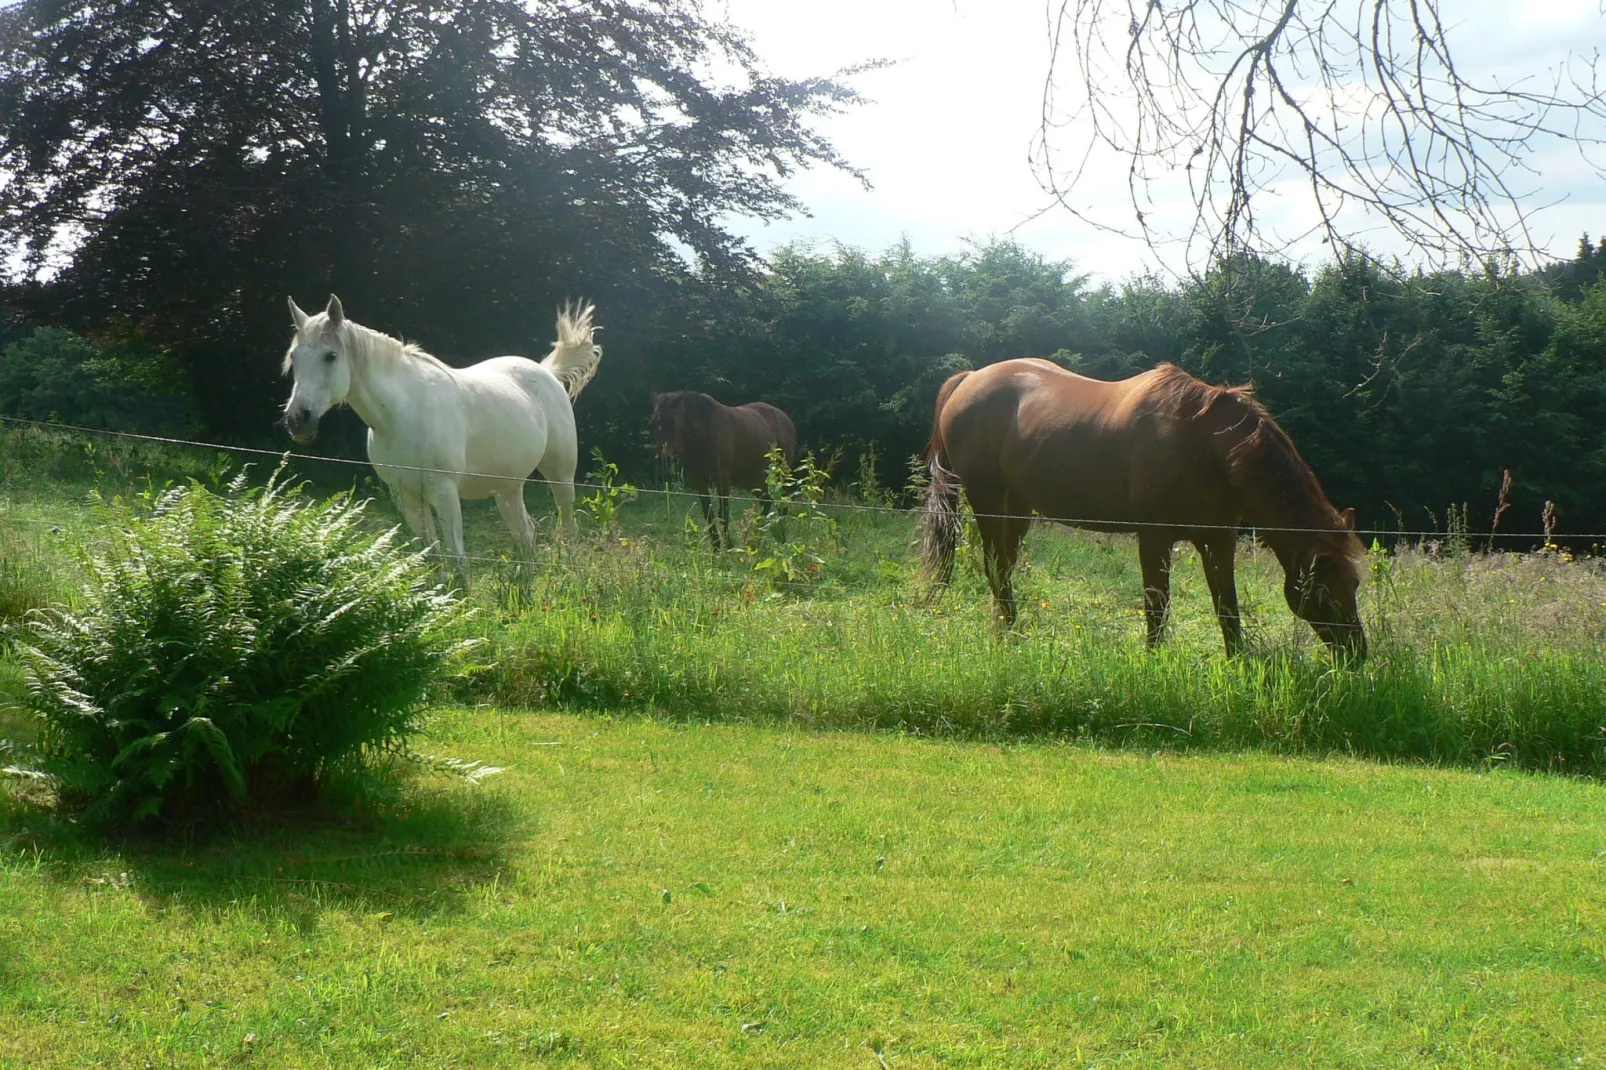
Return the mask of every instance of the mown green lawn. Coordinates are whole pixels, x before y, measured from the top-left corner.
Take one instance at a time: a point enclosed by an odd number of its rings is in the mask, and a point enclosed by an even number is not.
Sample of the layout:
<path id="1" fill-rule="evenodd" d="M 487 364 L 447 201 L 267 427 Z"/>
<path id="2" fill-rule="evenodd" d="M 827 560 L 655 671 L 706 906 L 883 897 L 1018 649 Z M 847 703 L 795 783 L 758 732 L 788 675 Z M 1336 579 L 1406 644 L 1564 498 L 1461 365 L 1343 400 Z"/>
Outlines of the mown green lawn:
<path id="1" fill-rule="evenodd" d="M 511 765 L 480 788 L 419 782 L 343 826 L 316 823 L 205 846 L 94 847 L 47 826 L 37 812 L 10 801 L 0 826 L 0 1061 L 7 1065 L 515 1066 L 1152 1066 L 1592 1065 L 1606 1050 L 1606 788 L 1567 778 L 1274 757 L 1118 752 L 1061 743 L 1008 744 L 480 710 L 443 713 L 424 748 Z"/>

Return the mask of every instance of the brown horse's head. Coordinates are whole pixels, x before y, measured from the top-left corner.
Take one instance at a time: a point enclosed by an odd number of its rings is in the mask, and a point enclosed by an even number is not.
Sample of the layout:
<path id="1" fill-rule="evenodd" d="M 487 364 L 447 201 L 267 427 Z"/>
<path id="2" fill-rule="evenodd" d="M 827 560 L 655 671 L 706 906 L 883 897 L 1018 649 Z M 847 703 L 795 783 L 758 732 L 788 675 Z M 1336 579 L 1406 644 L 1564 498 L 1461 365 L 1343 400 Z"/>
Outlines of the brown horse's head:
<path id="1" fill-rule="evenodd" d="M 1336 514 L 1340 529 L 1332 534 L 1321 533 L 1285 561 L 1285 597 L 1291 610 L 1307 622 L 1332 650 L 1358 661 L 1367 657 L 1367 644 L 1357 602 L 1360 574 L 1356 562 L 1363 548 L 1354 534 L 1355 516 L 1352 508 Z"/>

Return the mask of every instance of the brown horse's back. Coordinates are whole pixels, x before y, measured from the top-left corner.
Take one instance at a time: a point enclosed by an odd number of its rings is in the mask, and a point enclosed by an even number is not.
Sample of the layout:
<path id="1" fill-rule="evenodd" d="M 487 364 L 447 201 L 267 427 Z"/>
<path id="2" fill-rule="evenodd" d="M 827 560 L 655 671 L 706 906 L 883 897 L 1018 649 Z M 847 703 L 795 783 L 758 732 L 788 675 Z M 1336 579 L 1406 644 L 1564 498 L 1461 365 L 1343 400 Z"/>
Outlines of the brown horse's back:
<path id="1" fill-rule="evenodd" d="M 1177 410 L 1187 402 L 1177 397 L 1171 381 L 1178 372 L 1166 366 L 1117 382 L 1090 379 L 1038 358 L 1003 361 L 967 375 L 937 413 L 935 433 L 945 450 L 945 463 L 961 479 L 976 511 L 1029 515 L 1034 511 L 1051 518 L 1110 529 L 1181 519 L 1199 524 L 1236 523 L 1224 451 L 1208 439 L 1214 423 L 1234 420 L 1231 403 L 1222 406 L 1217 420 L 1199 420 Z"/>

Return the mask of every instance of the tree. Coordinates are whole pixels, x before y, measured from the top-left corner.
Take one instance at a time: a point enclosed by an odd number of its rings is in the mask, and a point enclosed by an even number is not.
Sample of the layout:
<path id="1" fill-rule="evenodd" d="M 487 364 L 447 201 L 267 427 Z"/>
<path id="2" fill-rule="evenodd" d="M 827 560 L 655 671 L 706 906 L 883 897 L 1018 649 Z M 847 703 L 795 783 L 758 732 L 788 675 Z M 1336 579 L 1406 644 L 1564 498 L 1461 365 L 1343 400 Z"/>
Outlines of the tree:
<path id="1" fill-rule="evenodd" d="M 333 289 L 357 317 L 459 357 L 544 348 L 557 301 L 582 293 L 603 300 L 612 343 L 646 336 L 651 307 L 665 281 L 687 277 L 689 256 L 713 279 L 745 273 L 751 254 L 720 223 L 729 212 L 770 217 L 800 208 L 780 183 L 795 168 L 818 164 L 852 170 L 807 120 L 857 99 L 840 78 L 793 81 L 768 76 L 738 30 L 707 18 L 695 0 L 301 0 L 118 0 L 97 4 L 27 0 L 0 13 L 0 240 L 20 248 L 23 280 L 49 284 L 27 291 L 36 317 L 160 344 L 183 362 L 214 430 L 264 430 L 280 393 L 272 381 L 285 332 L 284 294 L 320 302 Z"/>
<path id="2" fill-rule="evenodd" d="M 78 336 L 57 328 L 40 328 L 0 349 L 0 415 L 118 430 L 167 434 L 184 433 L 189 427 L 189 406 L 180 385 L 160 374 L 164 369 L 160 354 L 101 352 Z"/>
<path id="3" fill-rule="evenodd" d="M 1585 153 L 1606 139 L 1606 98 L 1598 88 L 1594 57 L 1569 57 L 1547 73 L 1510 81 L 1459 67 L 1437 0 L 1062 0 L 1050 6 L 1051 65 L 1034 159 L 1040 182 L 1056 201 L 1095 225 L 1141 236 L 1155 249 L 1178 242 L 1189 267 L 1209 266 L 1225 254 L 1278 251 L 1308 235 L 1319 235 L 1335 253 L 1353 252 L 1359 233 L 1382 224 L 1430 262 L 1517 252 L 1536 264 L 1543 258 L 1527 228 L 1529 195 L 1540 185 L 1534 157 L 1542 148 L 1566 141 Z M 1126 160 L 1132 216 L 1126 224 L 1084 205 L 1077 191 L 1110 151 Z M 1164 216 L 1171 198 L 1190 201 L 1189 221 L 1175 231 Z M 1279 204 L 1280 219 L 1262 208 Z"/>

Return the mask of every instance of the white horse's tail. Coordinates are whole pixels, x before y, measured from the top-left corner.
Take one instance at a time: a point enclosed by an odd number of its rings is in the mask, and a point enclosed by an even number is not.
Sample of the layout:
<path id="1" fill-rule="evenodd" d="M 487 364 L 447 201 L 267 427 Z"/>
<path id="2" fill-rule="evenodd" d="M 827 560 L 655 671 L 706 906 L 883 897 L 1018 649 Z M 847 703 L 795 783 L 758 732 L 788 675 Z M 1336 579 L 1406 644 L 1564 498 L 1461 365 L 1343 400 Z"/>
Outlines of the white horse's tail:
<path id="1" fill-rule="evenodd" d="M 577 398 L 584 387 L 594 376 L 602 356 L 602 348 L 592 342 L 596 328 L 593 322 L 594 305 L 582 303 L 561 307 L 557 317 L 557 339 L 550 354 L 541 362 L 566 388 L 571 399 Z"/>

